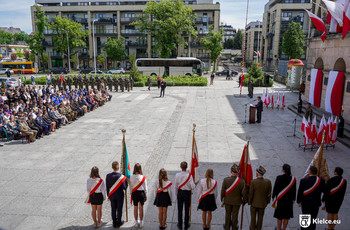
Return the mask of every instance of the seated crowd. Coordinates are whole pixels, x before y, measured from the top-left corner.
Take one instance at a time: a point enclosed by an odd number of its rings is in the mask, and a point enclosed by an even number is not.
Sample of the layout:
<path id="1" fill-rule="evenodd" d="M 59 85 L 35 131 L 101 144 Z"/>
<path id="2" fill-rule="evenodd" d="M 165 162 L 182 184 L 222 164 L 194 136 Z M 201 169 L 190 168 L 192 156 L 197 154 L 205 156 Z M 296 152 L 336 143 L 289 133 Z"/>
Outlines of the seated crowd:
<path id="1" fill-rule="evenodd" d="M 84 89 L 77 89 L 69 91 L 61 89 L 57 91 L 51 86 L 24 86 L 11 89 L 0 89 L 0 137 L 4 138 L 8 141 L 21 139 L 22 137 L 26 137 L 28 142 L 33 142 L 45 135 L 49 135 L 57 129 L 72 122 L 86 113 L 94 110 L 100 106 L 104 105 L 105 101 L 110 101 L 112 96 L 104 89 L 101 93 L 96 89 L 90 90 L 89 92 Z"/>

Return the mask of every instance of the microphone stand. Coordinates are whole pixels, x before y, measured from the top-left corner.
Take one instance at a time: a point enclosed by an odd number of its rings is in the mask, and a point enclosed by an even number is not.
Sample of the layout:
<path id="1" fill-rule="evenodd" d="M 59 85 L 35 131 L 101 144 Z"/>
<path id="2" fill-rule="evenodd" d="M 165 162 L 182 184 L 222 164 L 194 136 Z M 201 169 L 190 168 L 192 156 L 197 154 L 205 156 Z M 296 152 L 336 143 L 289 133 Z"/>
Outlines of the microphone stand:
<path id="1" fill-rule="evenodd" d="M 296 137 L 296 123 L 298 114 L 297 114 L 292 123 L 293 125 L 294 123 L 293 131 L 293 135 L 286 136 L 289 137 Z"/>

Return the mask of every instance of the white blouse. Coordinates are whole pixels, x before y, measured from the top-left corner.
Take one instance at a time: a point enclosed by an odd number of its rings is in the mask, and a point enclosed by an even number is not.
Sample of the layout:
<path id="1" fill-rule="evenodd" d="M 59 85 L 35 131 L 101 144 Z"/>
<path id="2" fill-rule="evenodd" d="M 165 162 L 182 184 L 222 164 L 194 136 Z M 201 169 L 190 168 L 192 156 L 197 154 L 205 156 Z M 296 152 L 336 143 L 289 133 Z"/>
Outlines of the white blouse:
<path id="1" fill-rule="evenodd" d="M 213 187 L 214 186 L 216 181 L 213 179 L 211 179 L 211 186 L 208 190 L 207 186 L 206 179 L 201 179 L 198 185 L 198 194 L 199 198 L 203 195 L 210 191 Z M 217 199 L 218 191 L 218 184 L 213 191 L 210 192 L 210 194 L 214 194 L 215 200 Z"/>
<path id="2" fill-rule="evenodd" d="M 101 178 L 88 178 L 87 181 L 87 193 L 90 194 L 90 191 L 96 186 L 100 179 Z M 102 182 L 98 188 L 96 189 L 95 193 L 102 193 L 102 194 L 105 200 L 107 197 L 106 190 L 106 186 L 104 181 L 102 181 Z"/>
<path id="3" fill-rule="evenodd" d="M 133 189 L 142 181 L 143 175 L 138 174 L 134 174 L 130 176 L 130 191 L 131 193 Z M 136 190 L 138 191 L 144 191 L 146 196 L 147 196 L 147 179 L 145 179 L 145 180 L 141 186 Z"/>
<path id="4" fill-rule="evenodd" d="M 171 185 L 171 186 L 163 191 L 164 192 L 168 192 L 170 197 L 171 201 L 173 201 L 173 196 L 174 198 L 173 192 L 174 188 L 173 190 L 174 185 Z M 159 185 L 159 180 L 156 180 L 154 184 L 154 197 L 156 197 L 157 193 L 157 191 L 161 189 L 161 187 Z M 162 180 L 163 188 L 167 186 L 167 185 L 172 182 L 170 180 L 166 181 Z"/>

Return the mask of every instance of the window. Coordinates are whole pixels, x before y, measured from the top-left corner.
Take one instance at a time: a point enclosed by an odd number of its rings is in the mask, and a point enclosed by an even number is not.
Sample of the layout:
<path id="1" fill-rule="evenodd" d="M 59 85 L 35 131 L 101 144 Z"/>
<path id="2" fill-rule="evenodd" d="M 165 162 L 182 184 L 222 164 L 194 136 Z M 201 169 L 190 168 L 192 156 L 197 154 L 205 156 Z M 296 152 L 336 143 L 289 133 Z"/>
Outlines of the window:
<path id="1" fill-rule="evenodd" d="M 106 15 L 104 14 L 96 14 L 96 18 L 98 19 L 101 18 L 105 18 Z"/>
<path id="2" fill-rule="evenodd" d="M 134 18 L 136 16 L 135 13 L 125 13 L 124 16 L 126 18 Z"/>

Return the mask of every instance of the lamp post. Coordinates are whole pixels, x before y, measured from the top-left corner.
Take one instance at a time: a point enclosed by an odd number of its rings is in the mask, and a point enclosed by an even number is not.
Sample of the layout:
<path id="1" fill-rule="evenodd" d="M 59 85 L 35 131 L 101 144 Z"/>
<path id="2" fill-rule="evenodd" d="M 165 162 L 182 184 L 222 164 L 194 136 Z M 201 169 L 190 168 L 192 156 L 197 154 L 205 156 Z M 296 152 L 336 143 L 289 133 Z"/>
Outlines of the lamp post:
<path id="1" fill-rule="evenodd" d="M 96 76 L 96 56 L 95 51 L 96 53 L 95 48 L 96 50 L 95 45 L 95 29 L 94 24 L 97 20 L 98 22 L 98 19 L 94 19 L 92 22 L 93 32 L 93 48 L 94 64 L 94 71 Z"/>
<path id="2" fill-rule="evenodd" d="M 65 31 L 67 36 L 67 43 L 68 51 L 67 55 L 68 59 L 68 68 L 69 72 L 71 72 L 70 57 L 70 51 L 69 42 L 68 31 L 67 31 L 64 29 L 61 30 L 64 31 Z"/>

